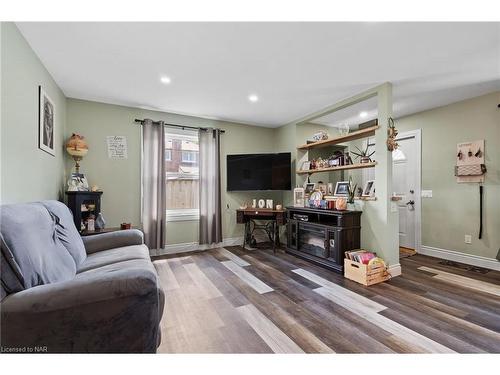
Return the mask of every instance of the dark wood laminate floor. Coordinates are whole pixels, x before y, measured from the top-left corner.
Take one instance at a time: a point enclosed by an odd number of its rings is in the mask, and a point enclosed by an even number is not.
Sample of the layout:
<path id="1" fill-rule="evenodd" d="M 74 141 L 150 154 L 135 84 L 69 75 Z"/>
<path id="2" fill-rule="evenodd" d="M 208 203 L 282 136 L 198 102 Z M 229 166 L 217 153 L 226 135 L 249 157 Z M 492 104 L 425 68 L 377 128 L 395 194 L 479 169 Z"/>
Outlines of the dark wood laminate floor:
<path id="1" fill-rule="evenodd" d="M 274 256 L 270 250 L 243 250 L 239 245 L 227 248 L 154 259 L 166 296 L 165 312 L 161 323 L 162 341 L 159 353 L 423 353 L 500 353 L 500 272 L 491 271 L 484 274 L 440 264 L 438 259 L 417 255 L 401 260 L 403 275 L 381 284 L 365 287 L 344 278 L 340 275 L 280 251 Z"/>

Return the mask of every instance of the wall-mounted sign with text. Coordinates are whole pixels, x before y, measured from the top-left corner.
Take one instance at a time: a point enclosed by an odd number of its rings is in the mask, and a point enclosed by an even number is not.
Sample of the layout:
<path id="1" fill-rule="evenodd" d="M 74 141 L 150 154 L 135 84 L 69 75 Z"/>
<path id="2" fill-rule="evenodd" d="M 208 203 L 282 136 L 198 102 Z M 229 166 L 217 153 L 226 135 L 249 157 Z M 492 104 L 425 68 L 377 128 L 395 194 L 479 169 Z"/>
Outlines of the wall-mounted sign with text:
<path id="1" fill-rule="evenodd" d="M 107 144 L 108 158 L 113 159 L 128 159 L 126 136 L 107 136 L 106 139 Z"/>

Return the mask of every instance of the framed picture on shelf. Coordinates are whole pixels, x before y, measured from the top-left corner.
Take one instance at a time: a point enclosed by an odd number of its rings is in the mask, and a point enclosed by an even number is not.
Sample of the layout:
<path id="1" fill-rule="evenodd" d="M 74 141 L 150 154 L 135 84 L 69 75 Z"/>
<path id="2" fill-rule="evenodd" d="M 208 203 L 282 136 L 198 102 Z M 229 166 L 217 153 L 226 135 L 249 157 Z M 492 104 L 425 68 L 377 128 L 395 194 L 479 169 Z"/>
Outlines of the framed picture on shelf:
<path id="1" fill-rule="evenodd" d="M 39 140 L 38 145 L 40 149 L 54 156 L 55 156 L 55 122 L 54 124 L 55 116 L 55 110 L 53 102 L 43 89 L 42 86 L 39 86 Z"/>
<path id="2" fill-rule="evenodd" d="M 304 207 L 304 188 L 295 188 L 294 191 L 294 207 Z"/>
<path id="3" fill-rule="evenodd" d="M 304 188 L 306 196 L 307 195 L 309 195 L 313 193 L 316 187 L 316 183 L 306 183 Z"/>
<path id="4" fill-rule="evenodd" d="M 301 169 L 302 170 L 310 170 L 310 165 L 311 165 L 310 161 L 307 161 L 303 162 Z"/>
<path id="5" fill-rule="evenodd" d="M 375 190 L 375 180 L 368 180 L 365 184 L 362 195 L 362 197 L 370 197 L 374 196 Z"/>
<path id="6" fill-rule="evenodd" d="M 349 181 L 340 181 L 336 183 L 335 191 L 334 192 L 334 196 L 341 197 L 346 197 L 348 196 L 349 188 Z"/>

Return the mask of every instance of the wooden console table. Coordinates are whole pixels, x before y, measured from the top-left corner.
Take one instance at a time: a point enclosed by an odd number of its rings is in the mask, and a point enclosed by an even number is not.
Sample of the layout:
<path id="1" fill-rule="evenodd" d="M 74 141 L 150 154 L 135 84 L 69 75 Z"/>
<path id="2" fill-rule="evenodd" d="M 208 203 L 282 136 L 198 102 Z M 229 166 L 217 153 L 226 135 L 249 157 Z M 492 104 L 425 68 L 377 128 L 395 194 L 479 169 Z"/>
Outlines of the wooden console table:
<path id="1" fill-rule="evenodd" d="M 250 244 L 254 239 L 253 232 L 257 229 L 262 229 L 265 231 L 273 245 L 273 252 L 276 253 L 276 246 L 280 247 L 279 232 L 279 227 L 286 224 L 286 211 L 284 210 L 263 209 L 255 208 L 249 208 L 245 209 L 237 209 L 237 224 L 245 224 L 245 228 L 243 244 L 244 249 L 246 244 Z M 257 220 L 262 221 L 266 221 L 266 224 L 259 224 L 255 222 Z"/>

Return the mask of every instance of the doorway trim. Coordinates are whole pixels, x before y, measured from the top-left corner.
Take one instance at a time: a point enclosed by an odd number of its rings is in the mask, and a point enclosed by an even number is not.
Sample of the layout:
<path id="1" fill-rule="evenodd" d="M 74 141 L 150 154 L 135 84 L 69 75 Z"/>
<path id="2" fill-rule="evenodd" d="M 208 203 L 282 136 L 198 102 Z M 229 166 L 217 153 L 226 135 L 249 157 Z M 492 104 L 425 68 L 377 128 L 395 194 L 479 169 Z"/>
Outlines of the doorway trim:
<path id="1" fill-rule="evenodd" d="M 416 172 L 417 174 L 415 190 L 415 194 L 419 199 L 416 200 L 415 209 L 415 250 L 417 253 L 421 253 L 422 243 L 421 221 L 422 203 L 421 205 L 422 199 L 421 191 L 422 181 L 422 152 L 421 129 L 417 129 L 399 133 L 397 137 L 396 136 L 396 141 L 403 139 L 410 138 L 415 138 L 416 156 Z"/>
<path id="2" fill-rule="evenodd" d="M 417 253 L 421 253 L 422 245 L 421 215 L 422 209 L 421 201 L 422 201 L 421 191 L 422 181 L 422 150 L 421 129 L 417 129 L 399 133 L 395 141 L 408 138 L 414 138 L 416 143 L 416 172 L 417 174 L 415 190 L 415 194 L 418 198 L 415 206 L 415 250 Z M 375 146 L 374 139 L 371 137 L 366 141 L 369 146 Z M 366 179 L 364 175 L 362 179 Z"/>

